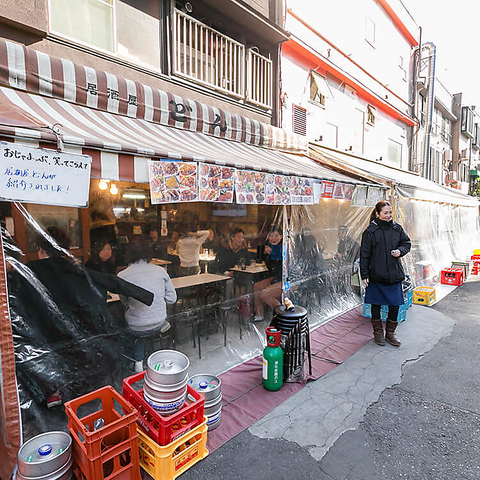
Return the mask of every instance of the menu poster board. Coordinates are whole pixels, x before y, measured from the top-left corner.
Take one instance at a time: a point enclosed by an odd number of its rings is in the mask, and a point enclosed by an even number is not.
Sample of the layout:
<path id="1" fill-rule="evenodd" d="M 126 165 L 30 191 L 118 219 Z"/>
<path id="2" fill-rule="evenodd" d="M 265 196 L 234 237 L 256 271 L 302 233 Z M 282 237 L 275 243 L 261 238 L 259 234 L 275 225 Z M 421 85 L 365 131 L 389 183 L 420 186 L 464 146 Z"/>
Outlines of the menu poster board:
<path id="1" fill-rule="evenodd" d="M 351 201 L 352 200 L 355 187 L 354 185 L 348 184 L 344 184 L 344 196 L 345 200 Z"/>
<path id="2" fill-rule="evenodd" d="M 187 202 L 194 202 L 198 201 L 197 185 L 198 173 L 198 164 L 193 162 L 184 162 L 164 160 L 155 161 L 149 160 L 149 177 L 151 200 L 152 204 L 172 203 Z"/>
<path id="3" fill-rule="evenodd" d="M 68 207 L 84 207 L 88 205 L 90 182 L 91 156 L 59 152 L 48 149 L 33 148 L 13 143 L 0 142 L 1 173 L 0 186 L 0 199 L 8 201 L 18 201 L 26 203 L 63 206 Z"/>
<path id="4" fill-rule="evenodd" d="M 266 174 L 266 204 L 271 205 L 290 205 L 291 201 L 291 177 L 275 174 Z"/>
<path id="5" fill-rule="evenodd" d="M 235 169 L 230 167 L 205 164 L 199 164 L 199 201 L 229 203 L 233 203 L 234 182 L 235 176 Z"/>
<path id="6" fill-rule="evenodd" d="M 333 198 L 343 200 L 344 198 L 344 184 L 340 182 L 335 182 L 334 189 Z"/>
<path id="7" fill-rule="evenodd" d="M 291 196 L 291 204 L 302 205 L 310 205 L 314 204 L 314 198 L 313 183 L 314 183 L 312 179 L 297 177 L 289 177 L 292 179 Z"/>
<path id="8" fill-rule="evenodd" d="M 236 200 L 237 204 L 265 204 L 265 198 L 266 174 L 262 172 L 238 170 L 236 172 L 236 181 L 235 185 L 236 195 Z"/>
<path id="9" fill-rule="evenodd" d="M 324 198 L 331 198 L 333 197 L 334 187 L 335 182 L 331 181 L 322 181 L 321 190 L 321 197 Z"/>

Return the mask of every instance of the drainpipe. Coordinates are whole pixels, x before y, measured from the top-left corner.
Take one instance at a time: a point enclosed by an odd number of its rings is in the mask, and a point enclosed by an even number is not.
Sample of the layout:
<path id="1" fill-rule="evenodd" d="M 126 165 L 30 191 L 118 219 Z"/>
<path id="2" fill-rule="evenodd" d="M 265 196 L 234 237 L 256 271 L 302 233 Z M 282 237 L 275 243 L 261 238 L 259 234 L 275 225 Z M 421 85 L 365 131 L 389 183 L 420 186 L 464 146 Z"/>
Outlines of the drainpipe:
<path id="1" fill-rule="evenodd" d="M 422 50 L 420 53 L 420 57 L 423 50 L 427 50 L 429 54 L 429 63 L 427 76 L 428 94 L 426 108 L 426 120 L 424 132 L 424 139 L 421 159 L 421 163 L 424 167 L 424 177 L 429 178 L 431 168 L 430 149 L 431 133 L 433 120 L 434 104 L 434 89 L 435 71 L 436 51 L 436 47 L 432 42 L 427 42 L 422 45 Z"/>

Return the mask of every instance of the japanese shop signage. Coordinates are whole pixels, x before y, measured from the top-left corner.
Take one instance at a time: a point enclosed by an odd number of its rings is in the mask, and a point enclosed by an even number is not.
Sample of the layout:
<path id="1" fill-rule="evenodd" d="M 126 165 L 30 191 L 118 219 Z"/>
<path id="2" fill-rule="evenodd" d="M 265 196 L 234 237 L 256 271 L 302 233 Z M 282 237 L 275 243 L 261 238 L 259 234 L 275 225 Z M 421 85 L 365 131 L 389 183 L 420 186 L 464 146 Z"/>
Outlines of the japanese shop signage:
<path id="1" fill-rule="evenodd" d="M 198 181 L 198 164 L 193 162 L 182 162 L 165 160 L 161 161 L 151 161 L 149 163 L 149 178 L 151 198 L 151 204 L 187 202 L 193 202 L 198 201 L 198 195 L 197 191 Z"/>
<path id="2" fill-rule="evenodd" d="M 230 167 L 205 164 L 200 164 L 199 187 L 199 193 L 200 201 L 227 203 L 232 203 L 233 199 L 234 187 L 235 169 Z"/>
<path id="3" fill-rule="evenodd" d="M 0 200 L 73 207 L 88 207 L 91 163 L 91 156 L 58 152 L 53 150 L 28 147 L 13 143 L 0 142 Z"/>
<path id="4" fill-rule="evenodd" d="M 321 188 L 321 197 L 324 198 L 332 198 L 333 196 L 335 182 L 331 181 L 322 181 Z"/>

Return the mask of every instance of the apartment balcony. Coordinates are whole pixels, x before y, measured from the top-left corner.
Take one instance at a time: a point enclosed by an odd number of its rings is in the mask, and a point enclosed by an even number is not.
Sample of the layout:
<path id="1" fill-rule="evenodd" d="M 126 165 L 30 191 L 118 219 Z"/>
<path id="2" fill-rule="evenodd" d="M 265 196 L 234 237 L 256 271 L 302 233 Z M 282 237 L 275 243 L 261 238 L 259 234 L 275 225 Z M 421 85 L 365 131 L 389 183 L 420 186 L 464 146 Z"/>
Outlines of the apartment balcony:
<path id="1" fill-rule="evenodd" d="M 175 9 L 173 23 L 173 73 L 182 77 L 237 98 L 267 109 L 272 109 L 273 87 L 272 61 L 251 49 L 247 49 L 244 45 L 185 14 L 179 10 Z"/>

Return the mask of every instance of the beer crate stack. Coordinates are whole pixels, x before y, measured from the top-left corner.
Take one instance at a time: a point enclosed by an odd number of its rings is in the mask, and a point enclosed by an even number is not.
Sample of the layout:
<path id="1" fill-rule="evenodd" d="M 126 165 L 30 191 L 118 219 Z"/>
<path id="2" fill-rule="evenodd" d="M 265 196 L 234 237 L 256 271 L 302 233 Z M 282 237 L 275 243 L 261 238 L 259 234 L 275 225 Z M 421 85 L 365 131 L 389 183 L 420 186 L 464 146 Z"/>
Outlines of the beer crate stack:
<path id="1" fill-rule="evenodd" d="M 153 480 L 173 480 L 209 454 L 206 447 L 207 435 L 207 420 L 204 416 L 204 397 L 187 384 L 185 402 L 181 408 L 174 412 L 167 415 L 158 411 L 154 406 L 153 402 L 147 402 L 144 395 L 145 384 L 137 390 L 136 384 L 141 385 L 145 378 L 145 371 L 126 378 L 123 382 L 123 397 L 137 409 L 137 423 L 139 458 L 140 466 Z"/>
<path id="2" fill-rule="evenodd" d="M 441 270 L 441 284 L 448 285 L 457 286 L 461 286 L 464 281 L 464 268 L 446 268 Z"/>
<path id="3" fill-rule="evenodd" d="M 473 263 L 473 264 L 471 272 L 472 275 L 479 275 L 480 273 L 480 253 L 478 254 L 476 254 L 472 255 L 471 259 Z"/>
<path id="4" fill-rule="evenodd" d="M 68 420 L 68 429 L 73 441 L 73 450 L 74 470 L 77 480 L 140 480 L 140 472 L 137 425 L 137 410 L 110 386 L 106 386 L 100 389 L 71 401 L 65 403 L 65 410 Z"/>

